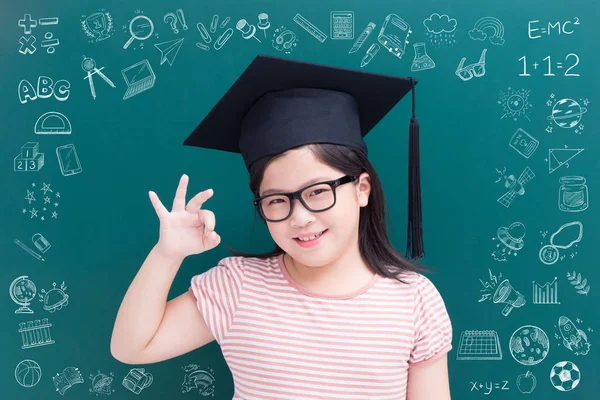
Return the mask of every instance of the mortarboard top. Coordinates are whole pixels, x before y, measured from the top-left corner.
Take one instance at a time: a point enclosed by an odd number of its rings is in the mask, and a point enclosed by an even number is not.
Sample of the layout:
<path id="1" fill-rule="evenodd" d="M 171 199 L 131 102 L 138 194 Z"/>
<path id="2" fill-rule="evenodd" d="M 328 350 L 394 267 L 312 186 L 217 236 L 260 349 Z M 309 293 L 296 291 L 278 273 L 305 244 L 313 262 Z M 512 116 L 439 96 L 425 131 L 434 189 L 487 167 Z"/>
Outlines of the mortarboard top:
<path id="1" fill-rule="evenodd" d="M 353 146 L 367 154 L 367 147 L 363 138 L 411 89 L 413 103 L 409 139 L 409 213 L 407 247 L 407 255 L 417 259 L 423 256 L 420 191 L 418 123 L 415 116 L 414 79 L 360 71 L 263 55 L 257 55 L 234 83 L 182 144 L 231 152 L 241 153 L 248 171 L 254 161 L 266 156 L 277 154 L 298 146 L 311 143 L 329 143 Z"/>

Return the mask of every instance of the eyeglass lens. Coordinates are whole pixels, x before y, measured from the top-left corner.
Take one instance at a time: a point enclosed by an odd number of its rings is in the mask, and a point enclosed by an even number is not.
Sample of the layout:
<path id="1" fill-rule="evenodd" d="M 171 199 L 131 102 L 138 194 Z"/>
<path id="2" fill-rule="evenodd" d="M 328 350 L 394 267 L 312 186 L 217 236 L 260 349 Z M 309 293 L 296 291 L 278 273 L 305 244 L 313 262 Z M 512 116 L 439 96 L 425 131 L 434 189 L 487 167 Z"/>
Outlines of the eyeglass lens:
<path id="1" fill-rule="evenodd" d="M 301 195 L 304 202 L 310 211 L 321 211 L 333 206 L 335 199 L 335 195 L 331 186 L 327 184 L 318 184 L 304 189 Z M 259 204 L 266 219 L 273 220 L 281 220 L 286 218 L 290 212 L 291 206 L 290 198 L 283 195 L 271 195 L 262 199 Z"/>

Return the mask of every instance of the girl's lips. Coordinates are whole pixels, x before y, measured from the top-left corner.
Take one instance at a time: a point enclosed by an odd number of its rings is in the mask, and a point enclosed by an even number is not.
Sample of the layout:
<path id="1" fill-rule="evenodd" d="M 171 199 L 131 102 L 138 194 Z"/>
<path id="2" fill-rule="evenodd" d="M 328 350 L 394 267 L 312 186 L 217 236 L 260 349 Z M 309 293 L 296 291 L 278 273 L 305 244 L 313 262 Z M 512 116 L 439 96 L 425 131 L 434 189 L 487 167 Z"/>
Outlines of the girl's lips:
<path id="1" fill-rule="evenodd" d="M 305 248 L 314 246 L 321 242 L 324 237 L 328 231 L 328 229 L 324 230 L 320 236 L 312 240 L 308 241 L 302 241 L 296 238 L 293 239 L 300 245 L 300 246 Z"/>

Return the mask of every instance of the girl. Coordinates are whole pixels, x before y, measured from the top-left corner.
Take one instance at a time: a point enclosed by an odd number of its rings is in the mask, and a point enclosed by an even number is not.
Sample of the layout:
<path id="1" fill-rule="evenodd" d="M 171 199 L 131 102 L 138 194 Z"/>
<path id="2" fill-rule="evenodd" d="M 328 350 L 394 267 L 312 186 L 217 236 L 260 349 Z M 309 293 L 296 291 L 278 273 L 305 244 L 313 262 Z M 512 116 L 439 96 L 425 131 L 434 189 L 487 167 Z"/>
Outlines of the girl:
<path id="1" fill-rule="evenodd" d="M 450 400 L 446 354 L 452 347 L 452 327 L 443 300 L 431 281 L 392 247 L 387 235 L 384 193 L 377 174 L 368 159 L 362 138 L 368 130 L 359 124 L 370 119 L 356 94 L 321 88 L 339 78 L 346 82 L 369 79 L 373 75 L 311 64 L 261 58 L 254 61 L 232 88 L 233 94 L 274 62 L 281 73 L 292 67 L 320 82 L 293 82 L 288 89 L 279 89 L 249 100 L 253 107 L 238 114 L 222 100 L 202 123 L 227 114 L 232 122 L 231 129 L 224 129 L 221 135 L 236 135 L 250 175 L 250 188 L 255 197 L 254 204 L 276 244 L 272 252 L 254 255 L 234 251 L 209 270 L 192 278 L 189 291 L 167 302 L 168 292 L 183 258 L 215 248 L 222 240 L 215 230 L 216 218 L 204 205 L 213 195 L 212 188 L 197 194 L 186 203 L 188 175 L 181 177 L 170 212 L 152 191 L 148 194 L 160 221 L 160 236 L 126 293 L 117 316 L 111 342 L 112 356 L 127 364 L 153 363 L 175 357 L 217 340 L 234 378 L 235 399 L 371 399 Z M 205 135 L 206 122 L 190 136 Z M 224 148 L 204 143 L 202 147 Z"/>

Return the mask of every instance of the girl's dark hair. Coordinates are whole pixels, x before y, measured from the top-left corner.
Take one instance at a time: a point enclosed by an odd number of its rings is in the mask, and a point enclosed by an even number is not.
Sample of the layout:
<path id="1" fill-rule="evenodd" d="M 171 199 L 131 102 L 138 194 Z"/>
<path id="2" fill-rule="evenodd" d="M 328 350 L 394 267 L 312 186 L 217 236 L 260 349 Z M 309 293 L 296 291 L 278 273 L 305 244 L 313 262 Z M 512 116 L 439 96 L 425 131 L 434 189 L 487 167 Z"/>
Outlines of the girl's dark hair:
<path id="1" fill-rule="evenodd" d="M 365 154 L 359 150 L 348 146 L 324 143 L 306 145 L 320 161 L 347 174 L 357 176 L 366 171 L 370 176 L 371 190 L 368 205 L 361 208 L 359 220 L 359 251 L 368 264 L 380 275 L 403 282 L 400 275 L 407 271 L 426 271 L 424 267 L 413 264 L 396 250 L 389 241 L 386 224 L 387 212 L 383 189 L 377 174 L 372 165 Z M 259 197 L 259 188 L 266 168 L 270 162 L 280 157 L 286 153 L 281 153 L 276 155 L 260 159 L 253 164 L 249 170 L 250 180 L 249 186 L 255 197 Z M 226 245 L 229 252 L 235 256 L 266 258 L 282 255 L 284 251 L 276 243 L 274 249 L 265 253 L 253 254 L 235 250 Z M 359 184 L 358 180 L 352 184 Z"/>

